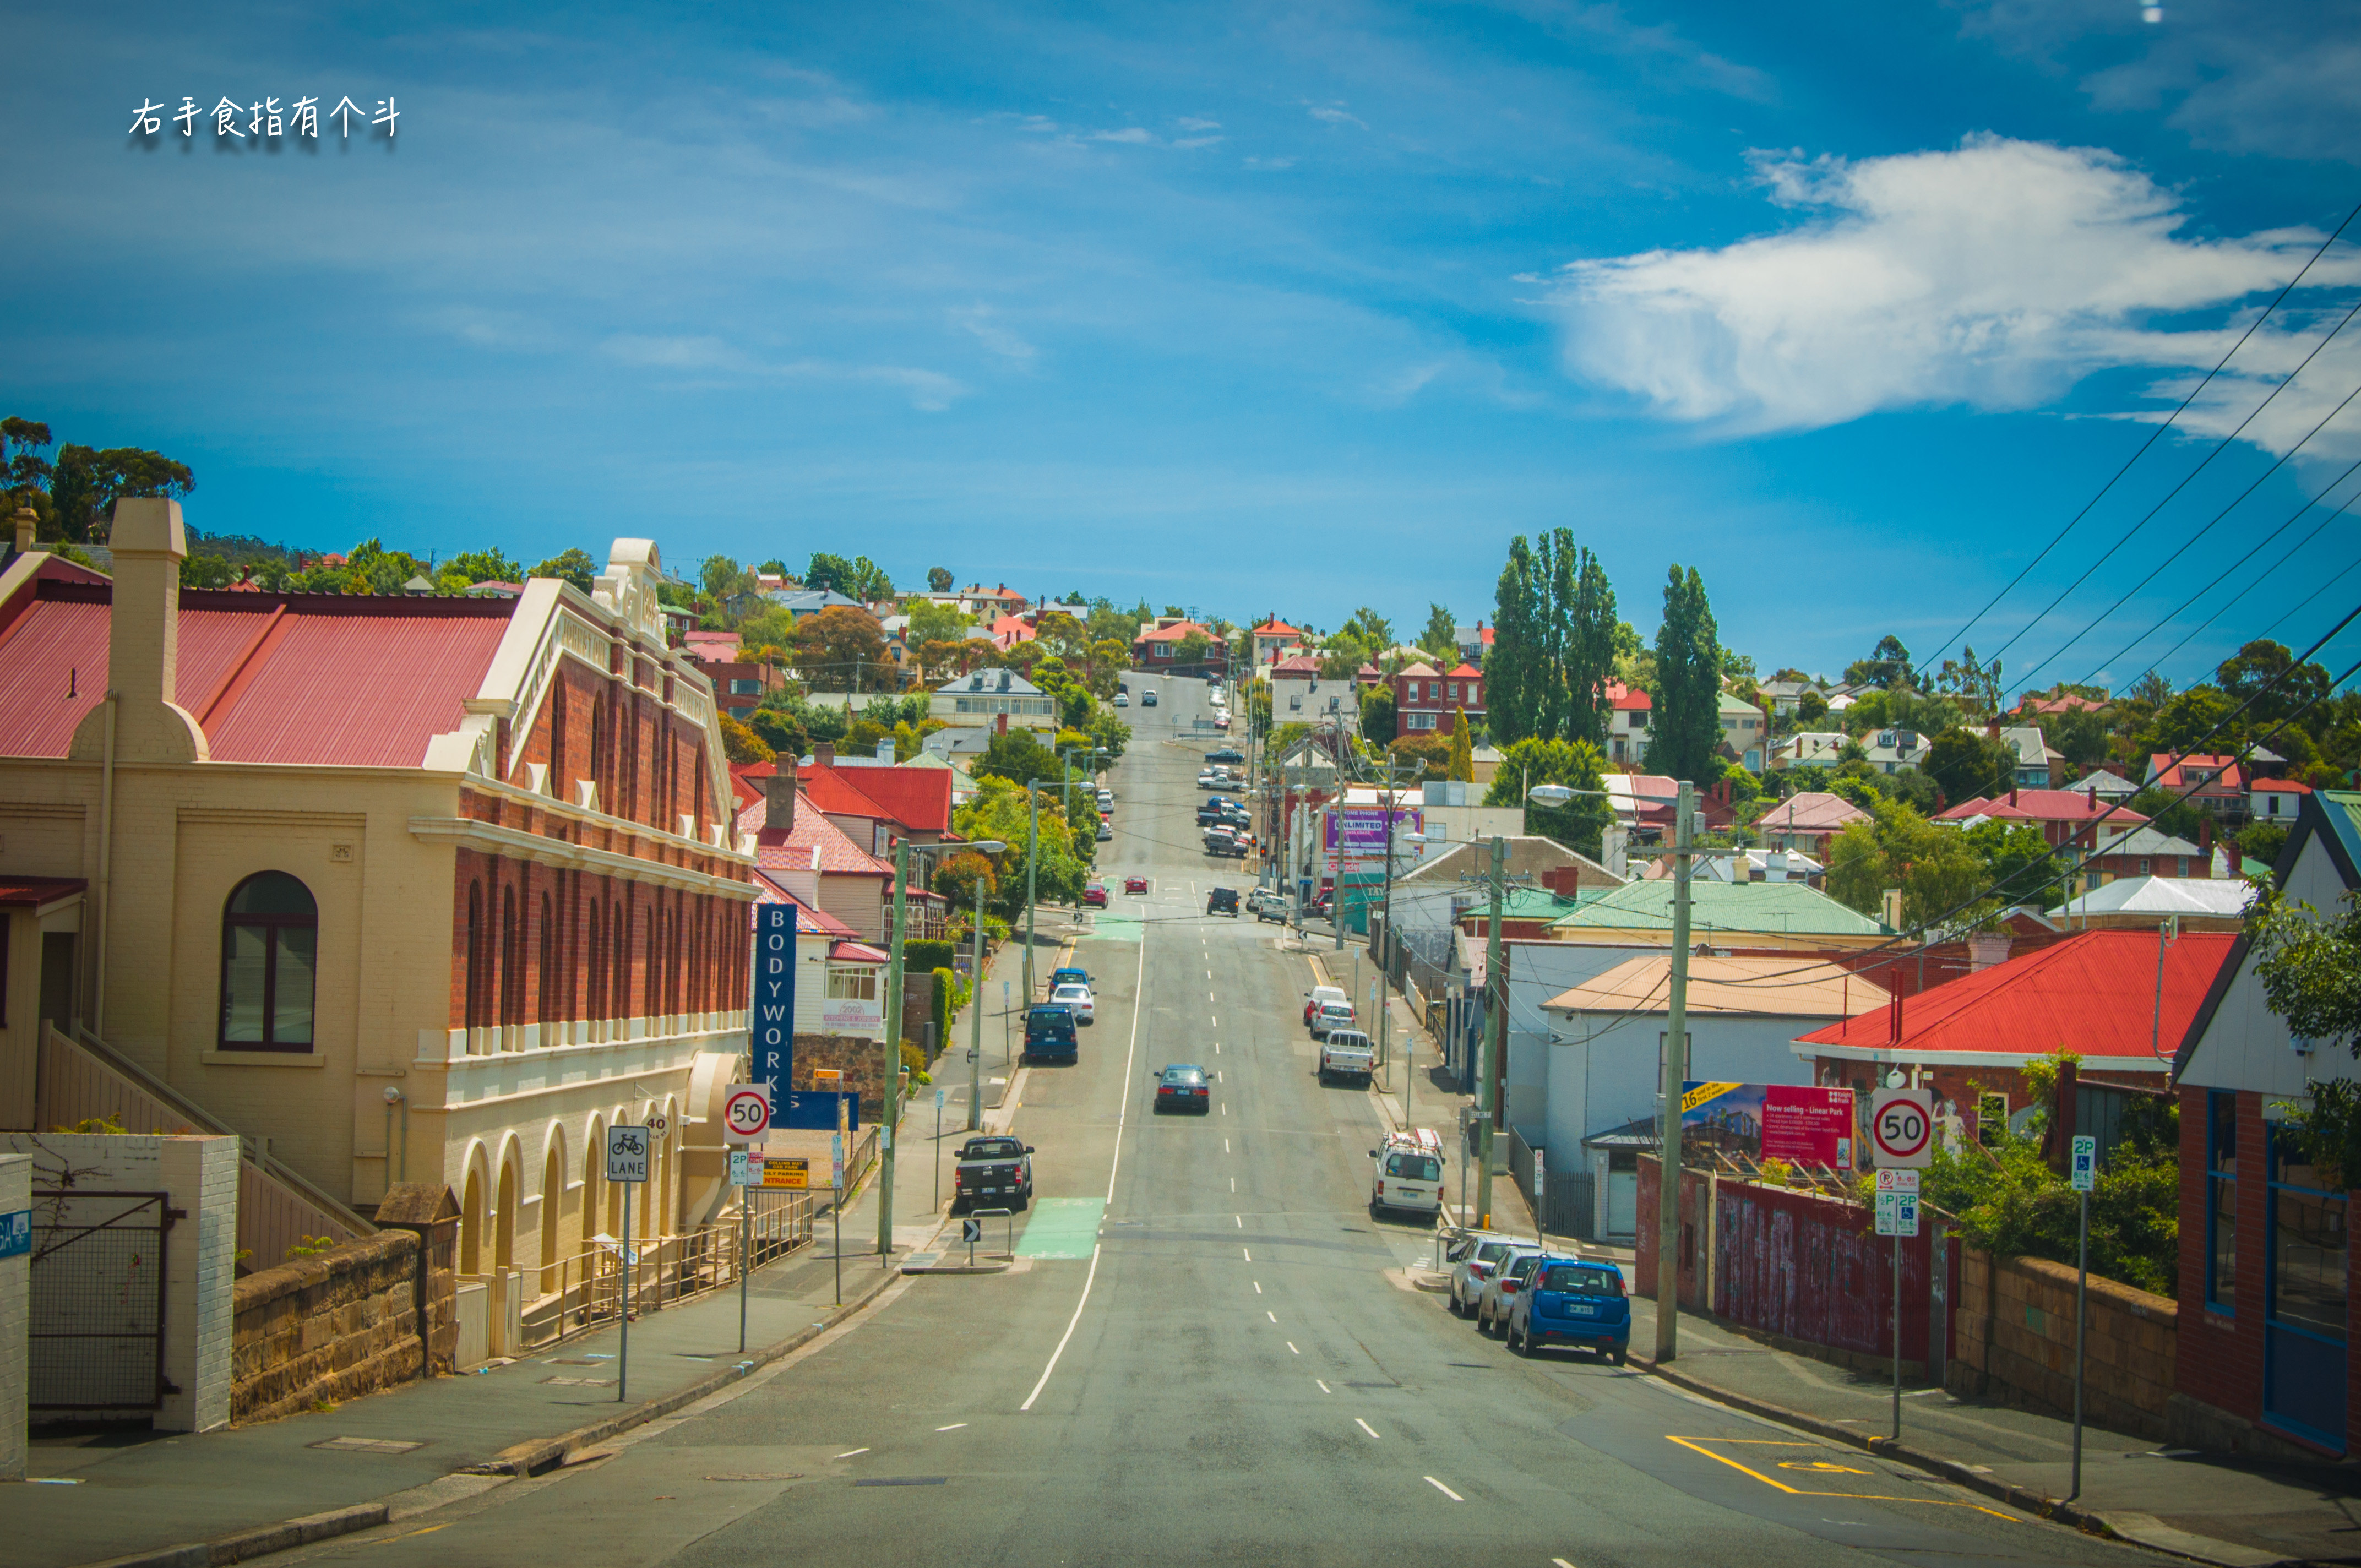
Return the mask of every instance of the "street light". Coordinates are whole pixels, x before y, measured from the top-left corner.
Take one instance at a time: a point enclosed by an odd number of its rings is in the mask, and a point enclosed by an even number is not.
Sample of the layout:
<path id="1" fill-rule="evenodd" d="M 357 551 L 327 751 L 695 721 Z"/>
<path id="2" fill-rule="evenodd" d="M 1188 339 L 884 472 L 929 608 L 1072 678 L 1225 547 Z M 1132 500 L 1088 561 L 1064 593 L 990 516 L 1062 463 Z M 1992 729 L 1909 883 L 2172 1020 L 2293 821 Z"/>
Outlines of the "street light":
<path id="1" fill-rule="evenodd" d="M 974 881 L 974 915 L 972 933 L 971 1079 L 967 1129 L 973 1133 L 980 1127 L 980 1029 L 983 993 L 982 923 L 983 886 L 980 876 Z M 989 856 L 1003 853 L 1008 846 L 1001 840 L 980 840 L 966 846 L 969 850 Z"/>

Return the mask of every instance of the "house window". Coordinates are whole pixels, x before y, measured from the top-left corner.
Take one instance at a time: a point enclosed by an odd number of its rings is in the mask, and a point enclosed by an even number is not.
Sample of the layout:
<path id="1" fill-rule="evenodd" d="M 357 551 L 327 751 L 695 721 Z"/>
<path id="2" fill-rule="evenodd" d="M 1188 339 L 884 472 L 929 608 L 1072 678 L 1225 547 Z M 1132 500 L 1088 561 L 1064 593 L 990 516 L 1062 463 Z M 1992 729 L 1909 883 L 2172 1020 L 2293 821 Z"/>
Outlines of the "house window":
<path id="1" fill-rule="evenodd" d="M 2203 1300 L 2209 1309 L 2227 1314 L 2234 1312 L 2235 1297 L 2236 1163 L 2236 1092 L 2213 1091 L 2207 1097 L 2206 1202 L 2206 1266 Z"/>
<path id="2" fill-rule="evenodd" d="M 2185 878 L 2190 875 L 2188 857 L 2177 857 L 2177 869 L 2176 875 Z"/>
<path id="3" fill-rule="evenodd" d="M 1978 1142 L 1987 1146 L 1997 1144 L 2007 1123 L 2008 1108 L 2005 1093 L 1986 1092 L 1980 1095 L 1978 1105 Z"/>
<path id="4" fill-rule="evenodd" d="M 827 995 L 832 999 L 852 999 L 873 1001 L 877 999 L 877 971 L 873 968 L 843 968 L 830 967 L 827 975 Z"/>
<path id="5" fill-rule="evenodd" d="M 219 1045 L 225 1049 L 309 1051 L 313 1044 L 317 935 L 316 904 L 302 883 L 285 872 L 265 872 L 247 878 L 234 890 L 224 909 Z"/>
<path id="6" fill-rule="evenodd" d="M 2147 858 L 2140 858 L 2138 864 L 2138 874 L 2144 876 L 2151 874 L 2151 861 Z"/>
<path id="7" fill-rule="evenodd" d="M 733 678 L 730 683 L 730 692 L 734 695 L 758 695 L 760 691 L 760 683 L 758 679 Z"/>

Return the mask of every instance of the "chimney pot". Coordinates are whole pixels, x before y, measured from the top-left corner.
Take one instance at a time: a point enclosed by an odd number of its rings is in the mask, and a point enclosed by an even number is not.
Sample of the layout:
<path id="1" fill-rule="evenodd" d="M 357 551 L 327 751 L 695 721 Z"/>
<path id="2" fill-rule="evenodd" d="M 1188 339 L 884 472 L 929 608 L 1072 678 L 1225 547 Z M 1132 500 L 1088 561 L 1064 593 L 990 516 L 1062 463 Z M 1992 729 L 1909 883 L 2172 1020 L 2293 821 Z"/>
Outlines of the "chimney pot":
<path id="1" fill-rule="evenodd" d="M 794 826 L 797 784 L 794 760 L 789 758 L 774 763 L 774 773 L 762 781 L 765 802 L 763 829 L 784 832 L 791 831 Z"/>
<path id="2" fill-rule="evenodd" d="M 109 618 L 109 685 L 117 698 L 116 753 L 119 758 L 164 762 L 203 761 L 209 753 L 194 718 L 176 705 L 180 565 L 188 554 L 180 503 L 163 498 L 126 498 L 116 502 L 110 534 L 113 581 Z M 104 751 L 103 708 L 94 707 L 78 729 L 71 755 L 96 757 Z"/>
<path id="3" fill-rule="evenodd" d="M 816 765 L 820 768 L 832 768 L 835 759 L 835 750 L 833 744 L 829 742 L 816 742 L 814 750 L 814 758 Z"/>
<path id="4" fill-rule="evenodd" d="M 38 523 L 37 514 L 28 507 L 18 507 L 14 514 L 15 550 L 20 554 L 28 553 L 34 548 Z"/>

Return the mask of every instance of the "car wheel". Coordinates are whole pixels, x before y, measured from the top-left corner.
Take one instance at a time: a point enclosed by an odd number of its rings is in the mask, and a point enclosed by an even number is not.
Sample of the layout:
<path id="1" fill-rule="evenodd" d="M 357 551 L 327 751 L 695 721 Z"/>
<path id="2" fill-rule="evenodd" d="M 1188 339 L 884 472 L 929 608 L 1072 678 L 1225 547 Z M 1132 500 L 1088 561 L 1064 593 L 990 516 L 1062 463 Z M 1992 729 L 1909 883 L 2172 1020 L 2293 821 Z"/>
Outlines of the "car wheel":
<path id="1" fill-rule="evenodd" d="M 1454 1317 L 1465 1317 L 1455 1288 L 1447 1291 L 1447 1309 Z"/>
<path id="2" fill-rule="evenodd" d="M 1626 1362 L 1626 1352 L 1620 1348 L 1608 1351 L 1607 1355 L 1611 1364 L 1619 1367 L 1623 1366 Z"/>
<path id="3" fill-rule="evenodd" d="M 1519 1333 L 1511 1323 L 1508 1340 L 1508 1347 L 1512 1354 L 1521 1357 L 1531 1357 L 1533 1349 L 1529 1332 Z"/>

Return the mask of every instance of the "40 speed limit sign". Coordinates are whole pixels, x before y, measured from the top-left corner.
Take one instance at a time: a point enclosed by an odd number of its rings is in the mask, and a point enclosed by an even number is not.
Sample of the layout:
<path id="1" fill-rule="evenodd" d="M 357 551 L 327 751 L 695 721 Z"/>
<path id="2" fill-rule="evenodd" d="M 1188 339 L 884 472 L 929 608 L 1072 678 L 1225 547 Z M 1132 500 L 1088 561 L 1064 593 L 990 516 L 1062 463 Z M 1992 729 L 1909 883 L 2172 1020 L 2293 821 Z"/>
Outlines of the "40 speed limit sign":
<path id="1" fill-rule="evenodd" d="M 768 1087 L 759 1084 L 735 1084 L 727 1089 L 724 1104 L 725 1142 L 750 1143 L 762 1139 L 769 1129 L 771 1114 Z"/>
<path id="2" fill-rule="evenodd" d="M 1923 1168 L 1930 1165 L 1933 1138 L 1932 1094 L 1929 1091 L 1889 1089 L 1878 1091 L 1872 1100 L 1870 1134 L 1876 1164 L 1883 1169 Z"/>

